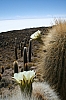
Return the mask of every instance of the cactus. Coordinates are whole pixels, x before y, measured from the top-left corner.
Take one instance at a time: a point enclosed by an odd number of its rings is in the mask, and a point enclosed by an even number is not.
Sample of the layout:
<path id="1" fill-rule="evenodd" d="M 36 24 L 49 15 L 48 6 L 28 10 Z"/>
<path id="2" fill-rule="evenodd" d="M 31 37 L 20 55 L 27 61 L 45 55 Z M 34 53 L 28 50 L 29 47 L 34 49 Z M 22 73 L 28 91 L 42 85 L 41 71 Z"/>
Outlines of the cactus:
<path id="1" fill-rule="evenodd" d="M 4 66 L 0 67 L 2 68 L 2 70 L 1 74 L 3 74 L 4 70 Z"/>
<path id="2" fill-rule="evenodd" d="M 59 92 L 60 96 L 61 96 L 62 100 L 66 100 L 66 23 L 64 24 L 65 23 L 61 23 L 59 24 L 54 27 L 53 28 L 49 34 L 48 32 L 48 37 L 47 35 L 45 43 L 46 47 L 47 53 L 44 57 L 46 57 L 43 59 L 45 59 L 43 63 L 44 63 L 44 79 L 49 82 L 51 86 L 56 87 L 54 88 L 58 91 L 56 92 Z M 64 26 L 65 24 L 65 28 Z"/>
<path id="3" fill-rule="evenodd" d="M 27 71 L 28 71 L 28 67 L 27 63 L 25 63 L 24 70 Z"/>
<path id="4" fill-rule="evenodd" d="M 54 90 L 54 88 L 53 90 L 47 82 L 33 82 L 32 86 L 32 90 L 34 91 L 32 91 L 34 98 L 35 96 L 35 100 L 61 100 L 58 95 Z"/>
<path id="5" fill-rule="evenodd" d="M 21 43 L 19 43 L 19 50 L 21 49 L 20 46 L 21 48 Z"/>
<path id="6" fill-rule="evenodd" d="M 17 38 L 15 38 L 15 48 L 17 45 Z"/>
<path id="7" fill-rule="evenodd" d="M 24 38 L 24 48 L 26 45 L 26 38 Z"/>
<path id="8" fill-rule="evenodd" d="M 17 52 L 17 47 L 15 46 L 14 50 L 15 48 L 15 55 L 16 61 L 18 59 Z"/>
<path id="9" fill-rule="evenodd" d="M 17 80 L 16 81 L 19 85 L 22 93 L 24 93 L 26 95 L 30 95 L 31 97 L 32 91 L 32 83 L 34 82 L 35 74 L 34 70 L 30 71 L 32 70 L 28 71 L 22 71 L 24 72 L 15 73 L 13 78 Z"/>
<path id="10" fill-rule="evenodd" d="M 17 38 L 15 38 L 15 49 L 14 47 L 15 51 L 15 55 L 16 61 L 18 59 L 17 54 Z"/>
<path id="11" fill-rule="evenodd" d="M 28 58 L 29 62 L 31 62 L 31 38 L 29 41 L 29 47 Z"/>
<path id="12" fill-rule="evenodd" d="M 1 72 L 0 75 L 0 82 L 2 78 Z"/>
<path id="13" fill-rule="evenodd" d="M 18 62 L 16 61 L 14 61 L 13 65 L 14 69 L 14 73 L 18 73 Z"/>
<path id="14" fill-rule="evenodd" d="M 23 72 L 23 68 L 21 68 L 21 72 Z"/>
<path id="15" fill-rule="evenodd" d="M 22 41 L 20 45 L 21 49 L 21 58 L 23 56 L 23 52 Z"/>
<path id="16" fill-rule="evenodd" d="M 27 48 L 25 46 L 23 52 L 23 57 L 24 67 L 24 71 L 28 69 L 26 63 L 27 65 Z"/>

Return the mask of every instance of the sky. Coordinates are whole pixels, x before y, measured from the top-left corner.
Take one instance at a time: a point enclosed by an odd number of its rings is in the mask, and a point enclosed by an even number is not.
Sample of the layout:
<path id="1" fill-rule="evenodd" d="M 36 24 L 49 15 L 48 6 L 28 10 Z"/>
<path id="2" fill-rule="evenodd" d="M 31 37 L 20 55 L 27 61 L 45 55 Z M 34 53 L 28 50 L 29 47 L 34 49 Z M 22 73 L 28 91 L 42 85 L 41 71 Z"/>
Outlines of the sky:
<path id="1" fill-rule="evenodd" d="M 37 18 L 52 17 L 66 17 L 66 0 L 0 0 L 0 20 L 3 19 L 14 19 L 29 18 Z"/>
<path id="2" fill-rule="evenodd" d="M 16 30 L 28 28 L 39 27 L 46 26 L 50 26 L 54 24 L 54 22 L 53 22 L 55 18 L 66 18 L 66 0 L 0 0 L 0 33 L 3 32 L 9 31 L 12 30 Z"/>

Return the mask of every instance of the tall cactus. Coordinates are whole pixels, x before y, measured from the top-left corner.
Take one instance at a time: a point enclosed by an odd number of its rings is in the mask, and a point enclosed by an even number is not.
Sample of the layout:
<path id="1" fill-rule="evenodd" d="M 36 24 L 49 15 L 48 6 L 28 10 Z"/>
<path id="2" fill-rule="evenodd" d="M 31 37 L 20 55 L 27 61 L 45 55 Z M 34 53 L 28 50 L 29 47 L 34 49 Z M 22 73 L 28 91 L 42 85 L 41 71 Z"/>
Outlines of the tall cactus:
<path id="1" fill-rule="evenodd" d="M 2 68 L 2 70 L 1 74 L 3 74 L 4 70 L 4 66 L 0 67 Z"/>
<path id="2" fill-rule="evenodd" d="M 43 61 L 44 65 L 44 77 L 46 80 L 47 81 L 54 87 L 55 87 L 55 88 L 59 93 L 61 96 L 62 100 L 66 100 L 66 23 L 61 23 L 57 25 L 51 30 L 51 31 L 46 38 L 45 45 L 46 45 L 45 47 L 47 51 L 46 55 L 44 57 L 44 63 Z"/>
<path id="3" fill-rule="evenodd" d="M 24 71 L 27 71 L 28 70 L 27 66 L 28 68 L 27 63 L 27 47 L 24 47 L 23 54 L 23 59 L 24 67 Z"/>
<path id="4" fill-rule="evenodd" d="M 24 38 L 24 47 L 26 47 L 26 38 Z"/>
<path id="5" fill-rule="evenodd" d="M 15 59 L 17 60 L 18 59 L 17 52 L 17 47 L 16 46 L 14 47 L 15 51 Z"/>
<path id="6" fill-rule="evenodd" d="M 14 47 L 15 51 L 15 55 L 16 61 L 18 59 L 17 54 L 17 38 L 15 38 L 15 49 Z"/>
<path id="7" fill-rule="evenodd" d="M 1 72 L 0 75 L 0 82 L 2 78 Z"/>
<path id="8" fill-rule="evenodd" d="M 13 65 L 14 69 L 14 73 L 18 73 L 18 62 L 16 61 L 14 61 Z"/>
<path id="9" fill-rule="evenodd" d="M 29 62 L 31 62 L 31 43 L 32 39 L 30 39 L 29 42 L 29 47 L 28 58 Z"/>
<path id="10" fill-rule="evenodd" d="M 24 70 L 24 71 L 28 71 L 28 67 L 27 63 L 25 63 Z"/>
<path id="11" fill-rule="evenodd" d="M 15 38 L 15 46 L 17 46 L 17 38 Z"/>
<path id="12" fill-rule="evenodd" d="M 21 49 L 21 58 L 23 56 L 23 52 L 22 41 L 20 45 Z"/>

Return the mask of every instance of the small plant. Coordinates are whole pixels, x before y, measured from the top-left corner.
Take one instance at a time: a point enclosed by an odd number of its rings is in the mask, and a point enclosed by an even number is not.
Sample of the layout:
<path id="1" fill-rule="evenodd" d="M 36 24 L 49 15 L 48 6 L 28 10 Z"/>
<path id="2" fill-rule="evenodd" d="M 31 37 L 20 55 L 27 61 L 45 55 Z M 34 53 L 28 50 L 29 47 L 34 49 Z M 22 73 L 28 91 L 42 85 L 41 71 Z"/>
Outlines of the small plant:
<path id="1" fill-rule="evenodd" d="M 13 65 L 14 69 L 14 73 L 18 73 L 18 62 L 16 61 L 14 61 Z"/>

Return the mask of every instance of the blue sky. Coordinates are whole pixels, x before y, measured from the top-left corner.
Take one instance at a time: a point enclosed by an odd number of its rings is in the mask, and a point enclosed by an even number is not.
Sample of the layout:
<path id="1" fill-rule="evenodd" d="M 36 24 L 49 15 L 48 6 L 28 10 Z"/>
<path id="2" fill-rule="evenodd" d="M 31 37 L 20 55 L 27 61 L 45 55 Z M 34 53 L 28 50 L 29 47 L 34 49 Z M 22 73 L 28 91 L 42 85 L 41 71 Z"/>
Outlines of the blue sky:
<path id="1" fill-rule="evenodd" d="M 55 16 L 62 17 L 66 17 L 66 0 L 0 0 L 0 19 L 13 19 L 28 18 L 36 18 L 51 17 L 57 17 Z"/>

